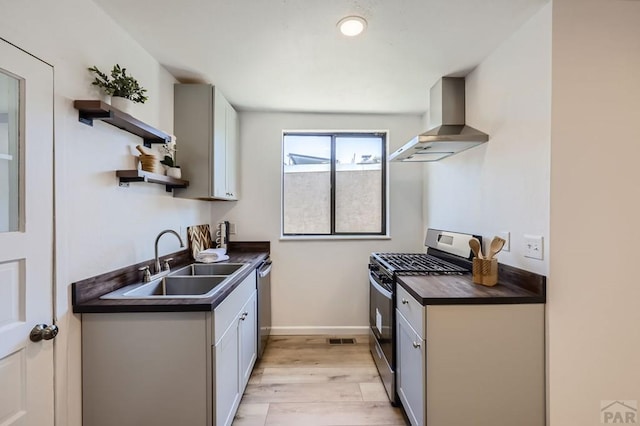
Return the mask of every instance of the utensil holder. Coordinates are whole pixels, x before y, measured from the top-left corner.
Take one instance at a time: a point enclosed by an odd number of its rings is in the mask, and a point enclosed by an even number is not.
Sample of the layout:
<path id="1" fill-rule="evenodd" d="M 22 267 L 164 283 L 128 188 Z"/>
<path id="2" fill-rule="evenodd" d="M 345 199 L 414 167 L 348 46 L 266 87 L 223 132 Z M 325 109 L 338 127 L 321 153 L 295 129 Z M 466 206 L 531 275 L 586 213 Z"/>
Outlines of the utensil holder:
<path id="1" fill-rule="evenodd" d="M 488 286 L 493 286 L 497 284 L 498 272 L 498 263 L 496 258 L 490 259 L 481 259 L 477 258 L 473 258 L 472 269 L 472 281 L 477 284 Z"/>
<path id="2" fill-rule="evenodd" d="M 140 154 L 139 159 L 141 166 L 142 170 L 147 171 L 152 173 L 164 175 L 165 171 L 157 156 L 153 155 L 148 155 Z"/>

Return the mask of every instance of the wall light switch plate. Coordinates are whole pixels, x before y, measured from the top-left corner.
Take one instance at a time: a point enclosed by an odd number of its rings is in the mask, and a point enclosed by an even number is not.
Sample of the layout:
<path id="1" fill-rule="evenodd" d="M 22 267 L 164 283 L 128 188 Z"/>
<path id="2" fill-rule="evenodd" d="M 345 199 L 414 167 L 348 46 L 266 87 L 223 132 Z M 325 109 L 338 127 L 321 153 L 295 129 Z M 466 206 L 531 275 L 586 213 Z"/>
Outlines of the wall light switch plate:
<path id="1" fill-rule="evenodd" d="M 237 228 L 235 223 L 230 223 L 229 226 L 229 234 L 235 235 L 236 233 L 237 235 Z"/>
<path id="2" fill-rule="evenodd" d="M 526 235 L 525 233 L 524 238 L 524 256 L 530 258 L 542 260 L 543 258 L 543 236 Z"/>
<path id="3" fill-rule="evenodd" d="M 502 251 L 509 252 L 510 250 L 510 232 L 508 231 L 501 231 L 500 233 L 499 231 L 499 236 L 505 240 L 505 243 L 503 247 Z"/>

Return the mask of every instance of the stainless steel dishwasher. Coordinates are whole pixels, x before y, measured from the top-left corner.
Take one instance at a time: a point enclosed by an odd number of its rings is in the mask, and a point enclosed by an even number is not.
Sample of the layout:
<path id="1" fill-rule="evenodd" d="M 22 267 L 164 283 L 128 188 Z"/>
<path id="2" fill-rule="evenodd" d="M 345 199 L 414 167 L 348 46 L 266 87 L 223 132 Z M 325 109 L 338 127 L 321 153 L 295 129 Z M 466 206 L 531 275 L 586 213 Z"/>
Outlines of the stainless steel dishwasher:
<path id="1" fill-rule="evenodd" d="M 270 334 L 271 326 L 271 283 L 270 276 L 272 265 L 270 258 L 266 258 L 258 269 L 257 291 L 258 307 L 258 326 L 258 358 L 262 357 L 265 348 Z"/>

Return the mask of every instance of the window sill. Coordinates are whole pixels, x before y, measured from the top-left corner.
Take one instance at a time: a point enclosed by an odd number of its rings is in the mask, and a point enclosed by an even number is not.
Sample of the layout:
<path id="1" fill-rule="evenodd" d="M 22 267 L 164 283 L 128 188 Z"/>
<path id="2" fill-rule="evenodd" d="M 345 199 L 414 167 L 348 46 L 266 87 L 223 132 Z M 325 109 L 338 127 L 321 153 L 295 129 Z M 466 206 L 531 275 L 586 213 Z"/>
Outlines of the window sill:
<path id="1" fill-rule="evenodd" d="M 311 235 L 289 236 L 283 236 L 281 235 L 279 239 L 281 241 L 307 241 L 330 240 L 390 240 L 392 236 L 388 235 L 325 235 Z"/>

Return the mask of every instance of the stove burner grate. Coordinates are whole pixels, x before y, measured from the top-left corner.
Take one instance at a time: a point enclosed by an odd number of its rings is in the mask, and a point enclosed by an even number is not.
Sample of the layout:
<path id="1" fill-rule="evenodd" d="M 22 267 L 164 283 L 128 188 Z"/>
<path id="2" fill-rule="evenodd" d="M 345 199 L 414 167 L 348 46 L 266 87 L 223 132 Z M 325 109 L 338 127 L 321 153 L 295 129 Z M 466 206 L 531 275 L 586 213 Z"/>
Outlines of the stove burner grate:
<path id="1" fill-rule="evenodd" d="M 387 264 L 391 271 L 399 275 L 424 274 L 432 273 L 435 274 L 458 274 L 467 273 L 468 269 L 450 263 L 436 257 L 427 254 L 405 253 L 379 253 L 378 257 Z"/>

